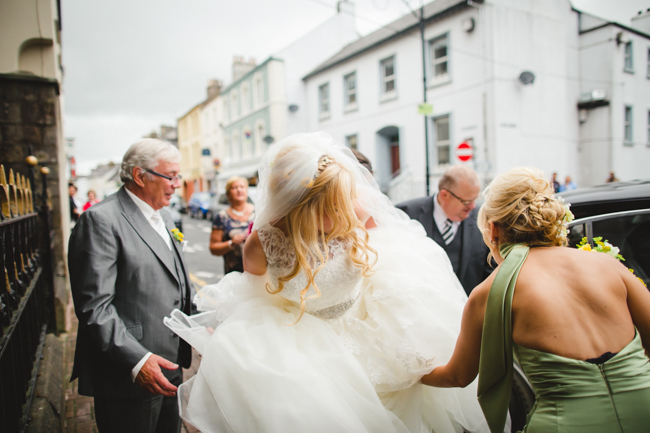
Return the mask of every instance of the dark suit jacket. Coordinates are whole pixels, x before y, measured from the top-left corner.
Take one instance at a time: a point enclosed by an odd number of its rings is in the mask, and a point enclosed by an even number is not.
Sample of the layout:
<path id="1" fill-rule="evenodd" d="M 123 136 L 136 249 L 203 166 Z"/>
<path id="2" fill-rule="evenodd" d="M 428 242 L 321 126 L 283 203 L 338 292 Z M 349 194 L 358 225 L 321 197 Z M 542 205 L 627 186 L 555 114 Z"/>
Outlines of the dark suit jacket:
<path id="1" fill-rule="evenodd" d="M 68 260 L 75 311 L 79 321 L 74 365 L 71 380 L 79 377 L 79 394 L 107 398 L 140 398 L 152 395 L 131 381 L 130 372 L 148 351 L 188 368 L 191 361 L 191 348 L 163 324 L 163 319 L 175 308 L 183 309 L 189 315 L 191 288 L 188 272 L 182 258 L 181 244 L 172 237 L 173 252 L 145 218 L 123 187 L 116 193 L 82 213 L 70 236 Z M 167 230 L 175 227 L 167 211 L 161 211 Z"/>
<path id="2" fill-rule="evenodd" d="M 476 222 L 478 207 L 470 213 L 467 219 L 462 221 L 456 236 L 462 235 L 462 246 L 460 267 L 457 276 L 468 296 L 475 287 L 489 276 L 493 269 L 487 262 L 489 250 L 485 244 Z M 428 236 L 444 248 L 444 243 L 433 217 L 434 202 L 433 197 L 424 197 L 397 204 L 396 207 L 402 210 L 412 219 L 419 221 L 423 226 Z"/>

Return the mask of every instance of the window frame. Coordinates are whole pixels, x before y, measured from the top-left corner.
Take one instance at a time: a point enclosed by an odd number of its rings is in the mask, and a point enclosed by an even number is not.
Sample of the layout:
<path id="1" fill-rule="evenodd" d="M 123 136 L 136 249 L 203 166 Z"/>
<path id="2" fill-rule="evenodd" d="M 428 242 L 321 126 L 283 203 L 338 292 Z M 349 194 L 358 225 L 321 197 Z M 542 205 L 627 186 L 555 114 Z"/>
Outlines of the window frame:
<path id="1" fill-rule="evenodd" d="M 438 171 L 442 171 L 452 163 L 451 134 L 451 114 L 449 113 L 432 118 L 433 145 L 434 147 L 433 157 L 435 158 L 435 162 L 434 166 L 438 168 Z M 446 140 L 438 140 L 438 132 L 439 128 L 438 123 L 446 119 L 447 125 L 447 136 Z M 447 147 L 448 161 L 441 163 L 439 158 L 440 150 L 443 146 Z"/>
<path id="2" fill-rule="evenodd" d="M 648 114 L 647 119 L 647 141 L 646 145 L 650 147 L 650 110 L 648 110 L 647 113 Z"/>
<path id="3" fill-rule="evenodd" d="M 383 101 L 389 100 L 397 98 L 396 73 L 396 55 L 394 54 L 380 60 L 380 99 L 383 103 Z M 390 61 L 392 64 L 392 75 L 388 76 L 386 74 L 386 66 Z M 389 91 L 386 90 L 387 83 L 392 81 L 393 88 Z"/>
<path id="4" fill-rule="evenodd" d="M 429 85 L 436 85 L 449 82 L 451 81 L 451 75 L 450 70 L 451 62 L 449 46 L 450 44 L 450 38 L 448 32 L 429 40 L 428 45 L 428 56 L 429 54 L 428 65 L 429 70 L 428 73 Z M 434 48 L 442 42 L 444 42 L 446 51 L 444 58 L 436 59 L 435 56 Z M 446 72 L 437 76 L 435 73 L 436 71 L 436 65 L 446 63 Z"/>
<path id="5" fill-rule="evenodd" d="M 241 86 L 240 97 L 240 106 L 241 114 L 244 115 L 251 111 L 251 101 L 250 86 L 249 82 L 243 82 Z"/>
<path id="6" fill-rule="evenodd" d="M 625 145 L 629 146 L 633 145 L 633 107 L 630 105 L 625 105 L 624 112 L 624 139 L 623 141 Z M 629 113 L 629 118 L 627 117 Z"/>
<path id="7" fill-rule="evenodd" d="M 231 91 L 230 98 L 231 120 L 234 120 L 240 117 L 240 111 L 241 107 L 238 89 L 234 89 Z"/>
<path id="8" fill-rule="evenodd" d="M 330 117 L 331 108 L 330 103 L 330 96 L 329 81 L 318 86 L 318 99 L 319 119 L 322 120 L 326 119 Z"/>
<path id="9" fill-rule="evenodd" d="M 345 112 L 353 111 L 358 108 L 357 103 L 357 88 L 356 71 L 347 74 L 343 77 L 344 97 L 344 108 Z M 349 84 L 351 78 L 353 81 L 354 87 L 350 90 Z M 350 99 L 354 99 L 351 103 Z"/>
<path id="10" fill-rule="evenodd" d="M 623 71 L 629 73 L 634 73 L 634 69 L 633 48 L 633 41 L 630 40 L 624 44 L 624 66 Z"/>
<path id="11" fill-rule="evenodd" d="M 649 78 L 650 80 L 650 47 L 648 47 L 647 52 L 647 67 L 646 78 Z"/>
<path id="12" fill-rule="evenodd" d="M 348 148 L 358 150 L 358 135 L 359 134 L 355 133 L 354 134 L 346 135 L 345 138 L 345 144 Z M 354 143 L 351 142 L 354 141 Z"/>

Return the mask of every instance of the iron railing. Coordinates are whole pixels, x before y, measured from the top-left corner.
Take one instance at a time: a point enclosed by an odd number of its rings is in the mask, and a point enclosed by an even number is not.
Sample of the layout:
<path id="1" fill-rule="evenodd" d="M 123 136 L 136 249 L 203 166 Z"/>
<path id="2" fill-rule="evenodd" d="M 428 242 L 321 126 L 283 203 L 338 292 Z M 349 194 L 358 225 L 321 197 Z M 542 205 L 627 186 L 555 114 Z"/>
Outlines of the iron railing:
<path id="1" fill-rule="evenodd" d="M 48 328 L 54 330 L 53 285 L 51 258 L 51 232 L 45 184 L 46 169 L 42 171 L 43 177 L 42 205 L 37 212 L 31 186 L 34 182 L 33 169 L 29 168 L 28 179 L 9 170 L 8 179 L 4 167 L 0 165 L 0 280 L 0 420 L 2 432 L 22 432 L 26 427 L 43 345 Z M 36 164 L 34 156 L 27 159 L 32 167 Z"/>

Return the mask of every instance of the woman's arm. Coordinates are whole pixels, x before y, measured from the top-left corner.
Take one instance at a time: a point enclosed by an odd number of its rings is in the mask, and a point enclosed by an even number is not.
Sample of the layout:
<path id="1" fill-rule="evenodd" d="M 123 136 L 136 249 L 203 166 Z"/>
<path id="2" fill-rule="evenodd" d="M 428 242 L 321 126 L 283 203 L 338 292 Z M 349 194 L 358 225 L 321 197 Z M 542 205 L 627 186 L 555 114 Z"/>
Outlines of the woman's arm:
<path id="1" fill-rule="evenodd" d="M 619 271 L 627 290 L 627 302 L 631 317 L 634 324 L 640 334 L 646 353 L 650 353 L 650 292 L 624 265 L 620 264 Z"/>
<path id="2" fill-rule="evenodd" d="M 421 382 L 426 385 L 440 387 L 464 387 L 470 384 L 478 376 L 483 322 L 490 285 L 485 285 L 490 279 L 478 286 L 472 291 L 463 311 L 461 330 L 451 359 L 448 364 L 436 368 L 430 373 L 422 377 Z"/>
<path id="3" fill-rule="evenodd" d="M 257 231 L 254 229 L 248 237 L 244 245 L 243 258 L 243 263 L 244 271 L 256 275 L 265 275 L 267 268 L 267 263 L 266 256 L 263 250 Z"/>
<path id="4" fill-rule="evenodd" d="M 210 238 L 209 248 L 212 255 L 223 256 L 231 250 L 231 241 L 223 241 L 223 231 L 219 229 L 214 229 L 213 227 Z"/>

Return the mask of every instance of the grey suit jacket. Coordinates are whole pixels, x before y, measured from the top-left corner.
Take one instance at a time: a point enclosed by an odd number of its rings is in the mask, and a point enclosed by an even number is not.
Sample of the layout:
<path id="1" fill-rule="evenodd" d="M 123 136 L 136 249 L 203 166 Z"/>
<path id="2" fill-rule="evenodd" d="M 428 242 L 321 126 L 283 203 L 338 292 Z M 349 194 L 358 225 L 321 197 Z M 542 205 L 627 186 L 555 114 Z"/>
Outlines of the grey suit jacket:
<path id="1" fill-rule="evenodd" d="M 462 234 L 462 247 L 460 267 L 457 276 L 468 296 L 475 287 L 489 276 L 493 268 L 486 262 L 489 251 L 483 240 L 482 235 L 477 226 L 476 220 L 479 208 L 475 208 L 461 224 L 457 235 Z M 411 219 L 418 220 L 423 226 L 428 236 L 444 248 L 444 242 L 433 218 L 434 201 L 432 196 L 412 200 L 397 204 L 396 207 L 404 211 Z"/>
<path id="2" fill-rule="evenodd" d="M 191 349 L 163 324 L 163 319 L 176 307 L 190 315 L 190 294 L 191 286 L 187 269 L 183 261 L 180 243 L 172 237 L 174 251 L 170 251 L 166 243 L 147 221 L 123 187 L 116 193 L 90 208 L 81 215 L 70 236 L 68 261 L 75 311 L 79 321 L 74 364 L 71 380 L 79 377 L 79 394 L 108 398 L 139 398 L 151 395 L 131 381 L 130 372 L 148 351 L 188 368 L 191 361 Z M 168 231 L 174 228 L 173 220 L 164 209 L 161 213 Z"/>

